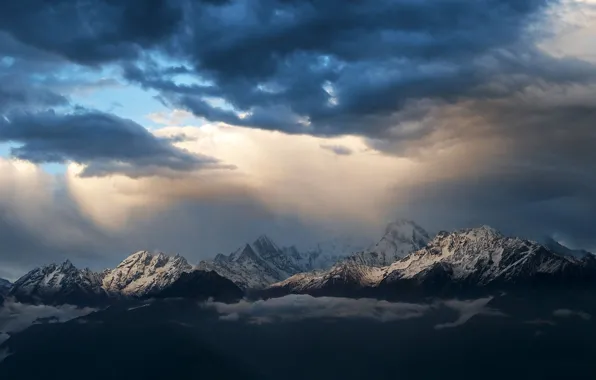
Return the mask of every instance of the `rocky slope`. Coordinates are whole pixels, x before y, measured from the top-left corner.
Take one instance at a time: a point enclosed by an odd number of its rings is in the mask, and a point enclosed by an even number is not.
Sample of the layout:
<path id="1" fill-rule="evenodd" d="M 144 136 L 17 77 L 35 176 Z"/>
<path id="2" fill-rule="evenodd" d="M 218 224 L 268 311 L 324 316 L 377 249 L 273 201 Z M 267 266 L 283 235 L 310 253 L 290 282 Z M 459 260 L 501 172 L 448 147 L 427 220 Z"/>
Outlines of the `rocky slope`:
<path id="1" fill-rule="evenodd" d="M 8 295 L 22 302 L 53 304 L 61 304 L 68 303 L 80 305 L 93 305 L 105 303 L 108 298 L 107 294 L 102 287 L 102 279 L 101 275 L 88 269 L 78 269 L 68 260 L 61 264 L 53 264 L 34 269 L 22 277 L 14 283 Z"/>
<path id="2" fill-rule="evenodd" d="M 152 254 L 146 251 L 140 251 L 125 259 L 115 268 L 106 272 L 102 282 L 102 287 L 110 294 L 130 296 L 143 296 L 149 293 L 155 292 L 165 288 L 179 278 L 181 274 L 193 270 L 192 266 L 188 263 L 184 257 L 178 255 L 174 256 L 168 256 L 162 253 Z"/>
<path id="3" fill-rule="evenodd" d="M 348 256 L 348 260 L 355 262 L 355 263 L 374 267 L 381 267 L 386 266 L 404 257 L 414 251 L 424 248 L 430 240 L 429 234 L 421 227 L 412 221 L 406 220 L 397 220 L 387 225 L 383 237 L 373 246 L 363 251 Z"/>
<path id="4" fill-rule="evenodd" d="M 203 300 L 212 299 L 217 302 L 235 302 L 239 300 L 243 297 L 244 293 L 240 288 L 231 281 L 213 271 L 193 270 L 195 271 L 182 273 L 178 279 L 166 287 L 153 293 L 149 293 L 147 297 L 156 298 L 185 298 L 199 300 Z"/>
<path id="5" fill-rule="evenodd" d="M 411 220 L 397 220 L 388 224 L 382 237 L 376 244 L 365 250 L 351 254 L 339 261 L 328 270 L 321 270 L 298 274 L 278 283 L 273 285 L 270 289 L 283 291 L 285 289 L 299 293 L 317 293 L 322 289 L 333 293 L 335 289 L 343 291 L 347 288 L 351 289 L 363 287 L 374 287 L 382 278 L 388 265 L 406 256 L 410 253 L 423 248 L 430 240 L 429 235 L 424 229 Z"/>
<path id="6" fill-rule="evenodd" d="M 268 236 L 263 235 L 250 244 L 246 244 L 230 255 L 218 254 L 213 261 L 201 261 L 197 268 L 202 270 L 213 271 L 231 280 L 242 289 L 255 288 L 263 288 L 269 285 L 287 278 L 294 274 L 312 270 L 316 268 L 328 268 L 337 259 L 318 250 L 304 253 L 300 252 L 294 247 L 279 248 Z"/>
<path id="7" fill-rule="evenodd" d="M 507 237 L 492 228 L 484 226 L 479 228 L 461 230 L 451 233 L 441 232 L 423 248 L 387 266 L 377 267 L 366 265 L 356 260 L 350 260 L 337 265 L 329 271 L 307 273 L 294 276 L 271 286 L 270 289 L 274 294 L 289 293 L 334 294 L 366 289 L 369 294 L 405 291 L 409 292 L 418 291 L 431 293 L 477 288 L 504 288 L 520 286 L 562 283 L 569 285 L 583 285 L 596 283 L 596 258 L 592 255 L 580 258 L 555 252 L 535 242 L 517 238 Z"/>
<path id="8" fill-rule="evenodd" d="M 122 297 L 141 297 L 153 292 L 157 292 L 167 287 L 179 278 L 181 274 L 193 270 L 192 266 L 181 256 L 167 256 L 162 253 L 152 254 L 146 251 L 140 251 L 130 256 L 120 263 L 116 268 L 98 273 L 87 269 L 78 269 L 68 260 L 61 264 L 52 264 L 37 268 L 29 272 L 14 283 L 7 295 L 13 297 L 22 302 L 52 304 L 72 304 L 84 306 L 91 305 L 101 305 Z"/>

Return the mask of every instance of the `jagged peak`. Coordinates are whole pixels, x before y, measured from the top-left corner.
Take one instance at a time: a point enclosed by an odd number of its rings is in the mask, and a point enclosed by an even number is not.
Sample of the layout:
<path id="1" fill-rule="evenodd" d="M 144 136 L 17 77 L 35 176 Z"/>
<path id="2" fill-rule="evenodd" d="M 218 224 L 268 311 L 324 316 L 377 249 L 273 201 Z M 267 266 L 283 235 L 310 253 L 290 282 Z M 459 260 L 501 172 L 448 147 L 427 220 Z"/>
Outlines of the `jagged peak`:
<path id="1" fill-rule="evenodd" d="M 444 230 L 439 232 L 430 243 L 430 245 L 434 245 L 441 244 L 442 241 L 449 240 L 459 240 L 464 239 L 470 241 L 487 241 L 504 239 L 508 238 L 496 229 L 487 225 L 480 225 L 482 226 L 471 228 L 465 228 L 450 232 Z"/>
<path id="2" fill-rule="evenodd" d="M 151 258 L 158 257 L 156 258 L 169 257 L 173 257 L 171 258 L 178 256 L 178 255 L 174 256 L 166 255 L 165 253 L 158 251 L 157 252 L 153 252 L 146 250 L 140 250 L 130 255 L 122 262 L 127 261 L 131 259 L 137 259 L 147 257 Z"/>
<path id="3" fill-rule="evenodd" d="M 189 265 L 187 261 L 183 256 L 179 255 L 168 255 L 162 252 L 151 252 L 146 250 L 142 250 L 134 253 L 129 256 L 122 261 L 115 269 L 126 267 L 132 265 L 136 263 L 142 263 L 146 265 L 151 265 L 149 264 L 160 266 L 164 265 L 170 262 L 179 263 L 185 265 Z"/>
<path id="4" fill-rule="evenodd" d="M 407 239 L 418 236 L 419 237 L 428 240 L 429 238 L 428 232 L 414 221 L 406 219 L 397 219 L 388 223 L 385 229 L 385 236 L 391 236 L 397 238 L 403 238 Z"/>
<path id="5" fill-rule="evenodd" d="M 273 240 L 266 235 L 265 234 L 261 234 L 254 242 L 253 244 L 259 246 L 270 246 L 275 248 L 278 249 L 277 245 L 273 242 Z"/>
<path id="6" fill-rule="evenodd" d="M 470 235 L 468 236 L 487 237 L 500 238 L 505 236 L 501 232 L 494 228 L 490 226 L 486 225 L 481 225 L 481 226 L 473 228 L 466 229 L 461 231 L 465 234 Z"/>
<path id="7" fill-rule="evenodd" d="M 407 251 L 417 250 L 422 248 L 428 244 L 431 240 L 430 236 L 426 230 L 413 221 L 405 219 L 397 219 L 397 220 L 390 222 L 385 229 L 385 233 L 379 242 L 369 249 L 369 251 L 388 250 L 394 250 L 398 247 L 401 247 L 399 257 L 410 252 L 404 252 L 404 248 L 408 247 Z"/>

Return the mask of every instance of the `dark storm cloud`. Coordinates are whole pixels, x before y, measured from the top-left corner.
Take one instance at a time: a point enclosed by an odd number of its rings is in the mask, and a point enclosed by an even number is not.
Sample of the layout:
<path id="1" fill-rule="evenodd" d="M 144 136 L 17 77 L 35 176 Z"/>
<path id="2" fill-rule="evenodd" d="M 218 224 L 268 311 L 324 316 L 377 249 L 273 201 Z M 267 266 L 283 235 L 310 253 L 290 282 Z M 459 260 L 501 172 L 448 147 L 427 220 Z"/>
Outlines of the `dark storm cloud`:
<path id="1" fill-rule="evenodd" d="M 545 35 L 548 28 L 541 23 L 558 0 L 528 0 L 370 1 L 348 2 L 337 0 L 314 1 L 260 0 L 200 1 L 180 0 L 169 2 L 157 0 L 99 1 L 57 1 L 26 0 L 15 4 L 10 2 L 0 7 L 0 28 L 19 42 L 81 64 L 97 65 L 111 61 L 123 65 L 124 76 L 131 82 L 159 91 L 162 102 L 173 107 L 182 107 L 205 119 L 243 126 L 322 135 L 355 134 L 387 138 L 387 129 L 403 124 L 402 110 L 419 100 L 453 103 L 468 99 L 507 97 L 531 85 L 548 83 L 565 84 L 594 80 L 596 71 L 592 65 L 567 58 L 553 58 L 536 46 L 536 41 Z M 201 84 L 183 84 L 175 77 L 180 74 L 194 75 Z M 214 97 L 230 106 L 222 108 L 211 102 Z"/>
<path id="2" fill-rule="evenodd" d="M 10 149 L 13 156 L 36 163 L 63 163 L 71 161 L 87 165 L 81 176 L 104 176 L 112 174 L 122 174 L 132 177 L 150 176 L 159 173 L 187 172 L 206 167 L 220 167 L 217 160 L 206 156 L 196 155 L 173 146 L 170 141 L 156 137 L 143 127 L 130 120 L 124 119 L 108 114 L 95 111 L 81 111 L 69 114 L 60 114 L 51 111 L 42 113 L 25 113 L 13 114 L 0 121 L 0 142 L 15 142 L 23 145 Z"/>
<path id="3" fill-rule="evenodd" d="M 4 5 L 0 27 L 18 41 L 82 64 L 96 65 L 106 61 L 123 64 L 124 74 L 129 81 L 160 92 L 160 100 L 171 107 L 182 107 L 205 119 L 243 126 L 322 135 L 355 134 L 387 138 L 387 129 L 403 123 L 402 111 L 414 102 L 427 99 L 450 103 L 468 99 L 506 97 L 533 84 L 585 82 L 594 78 L 596 71 L 591 65 L 565 58 L 553 58 L 536 47 L 536 41 L 547 32 L 540 22 L 557 0 L 404 1 L 350 2 L 335 0 L 302 2 L 281 0 L 235 1 L 82 1 L 43 2 L 38 0 L 28 0 L 17 5 Z M 202 84 L 183 84 L 175 77 L 180 74 L 194 75 Z M 208 99 L 216 98 L 230 106 L 221 108 Z"/>
<path id="4" fill-rule="evenodd" d="M 180 9 L 170 6 L 168 1 L 160 0 L 126 0 L 122 1 L 104 0 L 80 0 L 76 1 L 64 0 L 53 1 L 35 0 L 1 2 L 0 7 L 0 30 L 4 30 L 25 44 L 63 56 L 74 62 L 92 65 L 107 61 L 134 58 L 140 53 L 141 49 L 151 47 L 170 36 L 176 31 L 182 16 Z"/>
<path id="5" fill-rule="evenodd" d="M 19 85 L 18 83 L 11 83 L 0 79 L 0 112 L 7 111 L 13 109 L 18 109 L 34 107 L 43 107 L 41 108 L 60 106 L 68 104 L 68 100 L 64 96 L 44 88 L 33 88 Z"/>
<path id="6" fill-rule="evenodd" d="M 529 31 L 531 25 L 544 17 L 544 11 L 558 2 L 546 0 L 512 1 L 508 0 L 458 1 L 405 1 L 357 2 L 321 1 L 303 2 L 265 0 L 256 2 L 235 1 L 219 8 L 187 3 L 185 24 L 186 32 L 175 37 L 176 42 L 169 51 L 190 62 L 195 71 L 208 85 L 184 85 L 176 82 L 166 68 L 146 62 L 141 66 L 128 66 L 124 73 L 129 80 L 161 91 L 163 99 L 172 106 L 183 107 L 206 119 L 244 126 L 323 135 L 356 134 L 384 137 L 387 129 L 402 122 L 401 111 L 414 101 L 429 99 L 450 103 L 468 99 L 505 97 L 536 83 L 571 83 L 594 79 L 596 71 L 592 65 L 572 59 L 553 58 L 535 46 L 536 39 L 543 35 L 539 28 Z M 216 97 L 224 100 L 235 109 L 222 109 L 206 101 L 205 97 Z"/>

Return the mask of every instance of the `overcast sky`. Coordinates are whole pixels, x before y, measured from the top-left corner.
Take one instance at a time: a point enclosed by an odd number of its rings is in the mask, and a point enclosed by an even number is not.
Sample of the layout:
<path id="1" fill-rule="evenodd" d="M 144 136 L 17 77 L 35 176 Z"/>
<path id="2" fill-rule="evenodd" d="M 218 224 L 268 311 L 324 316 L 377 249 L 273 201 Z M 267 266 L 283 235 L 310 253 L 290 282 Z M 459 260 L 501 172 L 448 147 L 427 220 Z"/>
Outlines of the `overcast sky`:
<path id="1" fill-rule="evenodd" d="M 409 217 L 433 232 L 489 224 L 507 233 L 537 238 L 547 234 L 570 246 L 596 250 L 596 2 L 575 0 L 383 0 L 377 1 L 305 0 L 22 0 L 0 2 L 0 276 L 13 279 L 34 266 L 70 258 L 75 264 L 96 269 L 114 265 L 131 252 L 143 249 L 183 254 L 192 262 L 229 251 L 265 232 L 280 243 L 307 246 L 338 234 L 378 240 L 387 221 Z"/>

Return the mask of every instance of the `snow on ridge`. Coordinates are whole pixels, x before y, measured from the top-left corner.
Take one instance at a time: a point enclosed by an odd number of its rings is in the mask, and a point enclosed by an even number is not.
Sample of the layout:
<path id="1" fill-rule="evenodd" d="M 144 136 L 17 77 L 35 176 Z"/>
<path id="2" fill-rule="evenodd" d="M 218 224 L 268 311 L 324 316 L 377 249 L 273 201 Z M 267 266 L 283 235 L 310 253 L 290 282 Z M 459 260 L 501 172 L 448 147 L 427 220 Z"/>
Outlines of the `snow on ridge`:
<path id="1" fill-rule="evenodd" d="M 200 262 L 197 268 L 204 270 L 213 270 L 222 276 L 231 280 L 241 288 L 264 288 L 272 284 L 286 279 L 298 273 L 310 271 L 316 269 L 326 269 L 332 266 L 339 258 L 325 253 L 321 249 L 303 252 L 298 251 L 295 246 L 285 247 L 280 247 L 265 235 L 261 235 L 254 242 L 245 244 L 229 255 L 218 254 L 213 260 L 205 260 Z"/>
<path id="2" fill-rule="evenodd" d="M 328 271 L 307 273 L 293 276 L 285 281 L 271 285 L 272 288 L 285 288 L 293 292 L 303 292 L 323 288 L 340 280 L 347 284 L 357 284 L 364 287 L 375 287 L 382 283 L 389 283 L 404 280 L 424 281 L 427 276 L 433 276 L 434 270 L 445 271 L 443 275 L 449 276 L 452 281 L 471 281 L 477 285 L 482 286 L 495 281 L 513 281 L 517 278 L 530 278 L 538 274 L 555 275 L 573 266 L 590 266 L 596 271 L 596 259 L 575 257 L 554 252 L 535 242 L 515 237 L 507 237 L 488 225 L 475 228 L 463 229 L 450 233 L 443 231 L 425 245 L 388 265 L 378 266 L 378 261 L 386 259 L 373 250 L 356 254 L 349 259 L 337 264 Z M 407 227 L 397 229 L 401 232 L 405 230 L 407 235 L 412 230 Z M 389 226 L 387 230 L 391 231 L 394 226 Z"/>
<path id="3" fill-rule="evenodd" d="M 172 283 L 183 273 L 193 270 L 193 267 L 187 262 L 185 258 L 179 255 L 169 256 L 161 252 L 153 254 L 147 251 L 138 251 L 125 259 L 114 269 L 105 275 L 102 282 L 102 287 L 109 293 L 120 293 L 126 295 L 144 295 L 164 288 Z"/>

